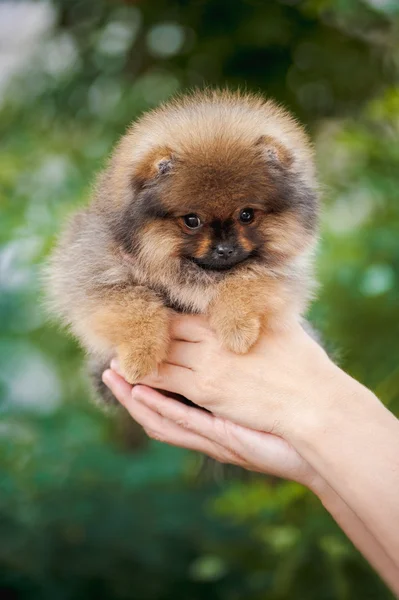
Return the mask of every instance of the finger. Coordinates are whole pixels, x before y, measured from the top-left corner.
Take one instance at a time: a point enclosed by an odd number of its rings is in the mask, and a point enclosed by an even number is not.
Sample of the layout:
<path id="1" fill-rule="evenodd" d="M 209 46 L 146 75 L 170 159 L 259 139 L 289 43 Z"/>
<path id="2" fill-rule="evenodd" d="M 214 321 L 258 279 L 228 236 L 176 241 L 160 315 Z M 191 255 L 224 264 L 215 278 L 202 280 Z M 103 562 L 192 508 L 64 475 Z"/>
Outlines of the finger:
<path id="1" fill-rule="evenodd" d="M 193 343 L 173 340 L 170 345 L 165 363 L 192 369 L 198 364 L 199 345 Z"/>
<path id="2" fill-rule="evenodd" d="M 125 405 L 133 419 L 143 426 L 148 435 L 153 439 L 169 444 L 203 453 L 211 457 L 220 462 L 226 462 L 237 465 L 246 466 L 244 462 L 239 459 L 239 457 L 229 450 L 213 442 L 179 426 L 175 423 L 167 419 L 138 400 L 133 394 L 130 399 Z"/>
<path id="3" fill-rule="evenodd" d="M 211 330 L 205 315 L 177 315 L 172 318 L 170 331 L 172 339 L 196 343 L 202 341 Z"/>
<path id="4" fill-rule="evenodd" d="M 137 385 L 134 390 L 133 395 L 148 406 L 150 408 L 169 420 L 174 422 L 178 425 L 208 439 L 213 442 L 226 447 L 230 439 L 229 426 L 232 425 L 224 420 L 197 408 L 188 406 L 178 401 L 166 397 L 154 389 L 141 385 Z M 230 445 L 230 451 L 235 452 Z"/>
<path id="5" fill-rule="evenodd" d="M 250 430 L 231 423 L 232 429 L 231 434 L 225 435 L 227 422 L 195 408 L 185 406 L 177 401 L 167 398 L 158 392 L 144 386 L 135 386 L 132 394 L 132 386 L 113 371 L 108 370 L 103 373 L 103 381 L 111 390 L 119 402 L 126 407 L 132 416 L 148 431 L 151 436 L 171 444 L 202 452 L 219 461 L 239 465 L 247 469 L 264 472 L 294 480 L 302 481 L 298 474 L 303 467 L 299 455 L 287 446 L 285 441 L 273 435 Z M 154 419 L 154 414 L 145 413 L 133 403 L 139 398 L 142 406 L 147 406 L 148 410 L 158 414 L 159 420 Z M 238 454 L 222 444 L 227 442 L 233 444 Z M 177 429 L 168 427 L 173 422 Z M 220 444 L 216 440 L 222 440 Z"/>
<path id="6" fill-rule="evenodd" d="M 123 377 L 122 370 L 120 366 L 120 364 L 117 358 L 113 358 L 111 361 L 110 366 L 112 370 L 122 377 Z"/>
<path id="7" fill-rule="evenodd" d="M 186 396 L 189 391 L 189 395 L 190 400 L 195 389 L 195 377 L 193 371 L 185 367 L 163 363 L 158 366 L 158 371 L 141 379 L 140 383 L 152 387 Z"/>
<path id="8" fill-rule="evenodd" d="M 168 420 L 174 422 L 180 427 L 190 431 L 229 451 L 239 457 L 240 464 L 254 471 L 259 471 L 273 475 L 301 481 L 303 474 L 304 461 L 288 443 L 278 436 L 246 428 L 203 411 L 185 405 L 175 400 L 167 398 L 155 390 L 140 385 L 134 388 L 133 395 L 150 408 Z"/>
<path id="9" fill-rule="evenodd" d="M 111 369 L 109 369 L 103 372 L 102 379 L 105 385 L 107 385 L 117 399 L 124 405 L 131 397 L 132 385 L 125 381 L 124 378 Z"/>

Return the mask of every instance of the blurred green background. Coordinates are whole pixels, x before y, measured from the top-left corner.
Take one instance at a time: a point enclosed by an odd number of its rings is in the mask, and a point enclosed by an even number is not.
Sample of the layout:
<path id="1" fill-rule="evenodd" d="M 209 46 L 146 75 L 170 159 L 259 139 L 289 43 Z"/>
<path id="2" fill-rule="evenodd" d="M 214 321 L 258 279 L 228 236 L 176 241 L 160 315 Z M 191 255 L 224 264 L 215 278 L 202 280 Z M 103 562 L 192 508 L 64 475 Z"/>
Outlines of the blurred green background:
<path id="1" fill-rule="evenodd" d="M 141 0 L 55 0 L 51 2 L 0 2 L 0 397 L 1 401 L 0 502 L 0 588 L 7 598 L 44 600 L 95 599 L 180 600 L 343 599 L 387 599 L 392 597 L 313 496 L 297 484 L 264 479 L 245 481 L 198 479 L 198 456 L 154 442 L 145 443 L 136 427 L 117 416 L 105 415 L 90 403 L 79 348 L 63 333 L 47 323 L 40 301 L 40 266 L 65 215 L 88 198 L 91 181 L 118 137 L 136 116 L 178 91 L 208 84 L 238 86 L 272 95 L 292 109 L 307 126 L 316 143 L 323 193 L 323 234 L 317 263 L 321 289 L 310 316 L 331 346 L 337 348 L 342 366 L 375 391 L 397 415 L 399 410 L 399 2 L 395 0 Z"/>

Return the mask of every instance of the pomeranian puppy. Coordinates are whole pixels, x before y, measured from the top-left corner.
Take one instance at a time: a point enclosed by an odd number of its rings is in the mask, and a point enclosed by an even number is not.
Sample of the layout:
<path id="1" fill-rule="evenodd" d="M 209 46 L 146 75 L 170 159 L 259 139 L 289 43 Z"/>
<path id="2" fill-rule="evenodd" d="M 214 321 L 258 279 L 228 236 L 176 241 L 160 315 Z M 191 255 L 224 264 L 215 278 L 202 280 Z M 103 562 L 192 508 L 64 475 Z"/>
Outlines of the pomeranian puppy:
<path id="1" fill-rule="evenodd" d="M 288 112 L 271 101 L 258 96 L 226 91 L 204 91 L 178 98 L 145 115 L 132 125 L 116 147 L 106 168 L 99 176 L 90 204 L 71 218 L 54 251 L 48 269 L 48 287 L 52 308 L 84 346 L 99 376 L 112 357 L 118 357 L 124 377 L 132 384 L 153 371 L 167 356 L 171 311 L 206 314 L 223 345 L 235 353 L 246 353 L 256 342 L 263 328 L 283 327 L 290 317 L 303 315 L 313 287 L 312 256 L 317 235 L 318 196 L 312 149 L 305 131 Z"/>

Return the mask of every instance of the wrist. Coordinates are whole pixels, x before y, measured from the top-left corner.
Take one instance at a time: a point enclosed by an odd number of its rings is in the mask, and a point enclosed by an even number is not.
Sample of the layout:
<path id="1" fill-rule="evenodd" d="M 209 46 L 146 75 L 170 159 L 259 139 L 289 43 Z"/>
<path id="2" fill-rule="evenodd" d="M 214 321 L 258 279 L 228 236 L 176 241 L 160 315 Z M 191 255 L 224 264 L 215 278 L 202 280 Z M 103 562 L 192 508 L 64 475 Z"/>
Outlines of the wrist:
<path id="1" fill-rule="evenodd" d="M 288 441 L 299 451 L 309 449 L 318 452 L 325 444 L 326 436 L 333 435 L 344 435 L 348 423 L 350 428 L 355 421 L 361 421 L 365 413 L 372 412 L 382 406 L 373 393 L 330 361 L 328 368 L 317 378 L 321 383 L 314 387 L 306 402 L 301 408 L 300 414 L 292 420 L 287 432 Z"/>
<path id="2" fill-rule="evenodd" d="M 298 482 L 302 484 L 318 498 L 324 505 L 324 499 L 327 498 L 331 490 L 331 488 L 325 479 L 316 471 L 308 464 L 308 471 L 305 477 L 302 477 Z"/>
<path id="3" fill-rule="evenodd" d="M 343 500 L 341 498 L 336 492 L 333 487 L 329 484 L 325 478 L 312 468 L 312 474 L 304 485 L 316 496 L 327 511 L 333 513 L 335 509 L 343 504 Z"/>

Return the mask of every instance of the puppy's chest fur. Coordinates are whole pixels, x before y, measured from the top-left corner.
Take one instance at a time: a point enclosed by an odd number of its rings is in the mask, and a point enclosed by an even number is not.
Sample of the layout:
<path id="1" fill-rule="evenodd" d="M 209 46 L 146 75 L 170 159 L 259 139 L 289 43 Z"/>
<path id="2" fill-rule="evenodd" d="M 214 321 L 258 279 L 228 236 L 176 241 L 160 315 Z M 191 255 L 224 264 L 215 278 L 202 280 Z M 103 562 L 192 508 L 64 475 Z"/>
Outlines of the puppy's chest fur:
<path id="1" fill-rule="evenodd" d="M 215 296 L 215 285 L 209 286 L 192 282 L 188 283 L 182 282 L 175 282 L 172 287 L 165 281 L 161 280 L 149 282 L 147 277 L 140 271 L 139 267 L 132 267 L 131 274 L 133 280 L 136 285 L 144 285 L 155 292 L 162 299 L 165 306 L 179 313 L 190 314 L 206 314 L 210 303 Z"/>
<path id="2" fill-rule="evenodd" d="M 155 290 L 162 298 L 166 307 L 176 312 L 183 314 L 201 314 L 206 313 L 210 301 L 208 297 L 210 294 L 202 293 L 202 298 L 194 297 L 191 289 L 181 290 L 181 294 L 171 293 L 167 290 Z"/>

